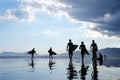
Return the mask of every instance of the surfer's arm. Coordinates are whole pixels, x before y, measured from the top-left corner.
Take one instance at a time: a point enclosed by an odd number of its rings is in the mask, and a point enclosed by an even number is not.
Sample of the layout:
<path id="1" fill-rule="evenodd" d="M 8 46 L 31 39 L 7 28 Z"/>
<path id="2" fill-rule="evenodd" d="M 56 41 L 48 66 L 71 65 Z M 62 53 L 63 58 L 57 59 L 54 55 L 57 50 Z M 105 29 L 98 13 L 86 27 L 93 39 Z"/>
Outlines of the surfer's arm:
<path id="1" fill-rule="evenodd" d="M 91 43 L 90 49 L 92 52 L 92 45 Z"/>
<path id="2" fill-rule="evenodd" d="M 69 47 L 67 43 L 66 50 L 67 51 L 68 51 L 68 47 Z"/>
<path id="3" fill-rule="evenodd" d="M 81 49 L 81 45 L 80 44 L 79 49 Z"/>

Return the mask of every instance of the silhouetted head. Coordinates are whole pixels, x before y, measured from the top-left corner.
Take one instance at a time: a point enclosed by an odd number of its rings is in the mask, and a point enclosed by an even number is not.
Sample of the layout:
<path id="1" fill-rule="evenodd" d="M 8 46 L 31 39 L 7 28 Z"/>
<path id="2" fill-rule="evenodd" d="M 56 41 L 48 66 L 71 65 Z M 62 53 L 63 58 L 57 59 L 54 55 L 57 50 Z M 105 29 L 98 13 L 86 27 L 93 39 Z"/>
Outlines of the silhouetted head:
<path id="1" fill-rule="evenodd" d="M 71 39 L 69 39 L 69 42 L 71 42 Z"/>
<path id="2" fill-rule="evenodd" d="M 52 47 L 49 48 L 52 49 Z"/>
<path id="3" fill-rule="evenodd" d="M 101 53 L 98 54 L 101 55 Z"/>
<path id="4" fill-rule="evenodd" d="M 32 49 L 35 50 L 35 48 Z"/>
<path id="5" fill-rule="evenodd" d="M 95 43 L 95 40 L 92 40 L 93 43 Z"/>
<path id="6" fill-rule="evenodd" d="M 84 44 L 83 40 L 81 43 L 82 44 Z"/>

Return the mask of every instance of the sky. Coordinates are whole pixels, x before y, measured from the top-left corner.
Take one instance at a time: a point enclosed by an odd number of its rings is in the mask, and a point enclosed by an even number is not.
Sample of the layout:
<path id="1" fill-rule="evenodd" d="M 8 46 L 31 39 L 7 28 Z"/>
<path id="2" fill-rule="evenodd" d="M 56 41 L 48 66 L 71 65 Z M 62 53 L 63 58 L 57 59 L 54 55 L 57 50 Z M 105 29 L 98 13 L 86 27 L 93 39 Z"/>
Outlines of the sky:
<path id="1" fill-rule="evenodd" d="M 93 41 L 94 39 L 97 44 L 99 49 L 105 48 L 108 47 L 115 47 L 119 48 L 120 46 L 120 1 L 118 0 L 67 0 L 0 0 L 0 52 L 5 52 L 3 51 L 10 52 L 26 52 L 34 48 L 36 49 L 37 53 L 42 54 L 48 54 L 47 50 L 51 47 L 52 47 L 54 52 L 61 53 L 66 52 L 66 46 L 69 40 L 70 38 L 74 44 L 76 44 L 80 45 L 81 41 L 84 41 L 85 44 L 88 50 L 89 50 L 92 39 Z"/>

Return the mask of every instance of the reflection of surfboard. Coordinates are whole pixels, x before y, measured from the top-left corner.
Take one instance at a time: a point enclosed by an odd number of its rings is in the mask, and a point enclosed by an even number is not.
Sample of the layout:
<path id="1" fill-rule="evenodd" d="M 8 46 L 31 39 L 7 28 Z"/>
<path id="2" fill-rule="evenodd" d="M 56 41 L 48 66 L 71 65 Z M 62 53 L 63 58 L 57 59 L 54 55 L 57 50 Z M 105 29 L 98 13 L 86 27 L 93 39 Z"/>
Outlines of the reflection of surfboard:
<path id="1" fill-rule="evenodd" d="M 55 64 L 57 62 L 49 62 L 49 66 L 50 64 L 51 66 Z"/>
<path id="2" fill-rule="evenodd" d="M 57 55 L 57 53 L 53 51 L 49 50 L 48 52 L 52 55 Z"/>
<path id="3" fill-rule="evenodd" d="M 72 50 L 75 51 L 77 49 L 78 45 L 73 45 L 73 46 Z"/>

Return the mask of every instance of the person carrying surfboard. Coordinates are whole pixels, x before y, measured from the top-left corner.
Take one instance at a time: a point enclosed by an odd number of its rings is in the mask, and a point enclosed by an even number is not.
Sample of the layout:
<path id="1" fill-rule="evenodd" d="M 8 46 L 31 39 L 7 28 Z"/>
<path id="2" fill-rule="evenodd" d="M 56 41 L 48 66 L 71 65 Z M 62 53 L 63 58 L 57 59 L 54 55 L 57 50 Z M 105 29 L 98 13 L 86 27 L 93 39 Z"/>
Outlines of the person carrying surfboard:
<path id="1" fill-rule="evenodd" d="M 80 46 L 79 47 L 80 51 L 81 49 L 81 53 L 82 63 L 84 63 L 84 57 L 85 53 L 89 55 L 89 54 L 83 41 L 82 41 Z"/>
<path id="2" fill-rule="evenodd" d="M 32 55 L 31 58 L 32 59 L 34 59 L 34 55 L 36 52 L 34 47 L 31 51 L 28 51 L 28 53 Z"/>
<path id="3" fill-rule="evenodd" d="M 49 55 L 49 59 L 53 59 L 53 55 L 57 55 L 57 53 L 53 51 L 52 52 L 52 47 L 50 47 L 50 49 L 48 51 Z"/>
<path id="4" fill-rule="evenodd" d="M 91 43 L 90 49 L 92 53 L 92 60 L 98 59 L 97 58 L 96 52 L 98 51 L 98 47 L 96 43 L 95 44 L 95 40 L 92 40 L 92 45 Z"/>
<path id="5" fill-rule="evenodd" d="M 49 51 L 48 49 L 49 55 L 49 59 L 53 59 L 52 52 L 52 47 L 50 47 Z"/>
<path id="6" fill-rule="evenodd" d="M 103 56 L 100 52 L 99 55 L 100 56 L 96 59 L 98 60 L 100 65 L 104 64 L 103 63 Z"/>
<path id="7" fill-rule="evenodd" d="M 70 61 L 72 61 L 73 51 L 73 44 L 70 38 L 69 41 L 67 45 L 66 49 L 68 52 Z"/>

